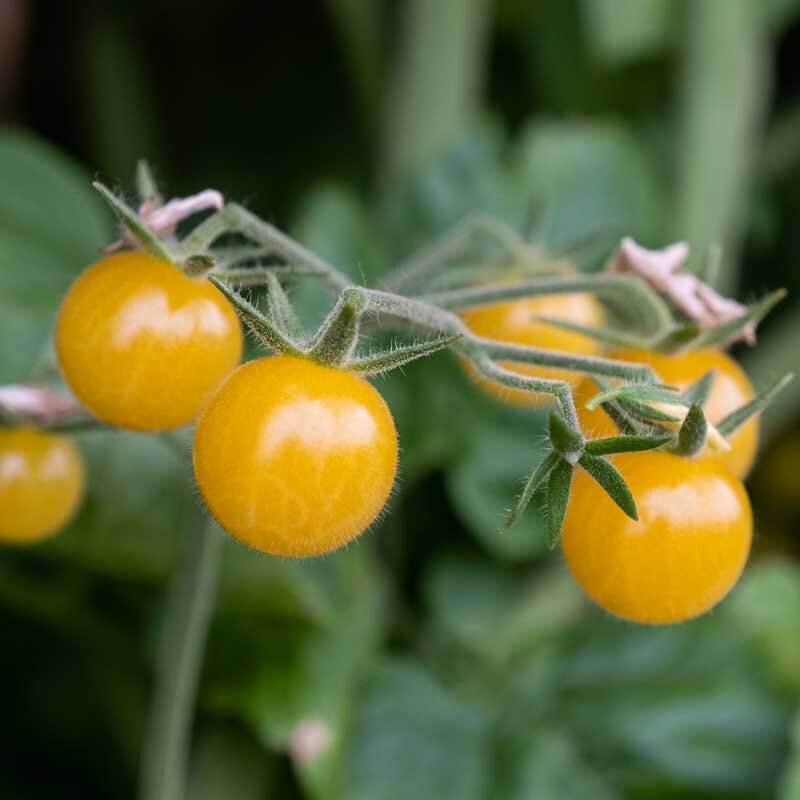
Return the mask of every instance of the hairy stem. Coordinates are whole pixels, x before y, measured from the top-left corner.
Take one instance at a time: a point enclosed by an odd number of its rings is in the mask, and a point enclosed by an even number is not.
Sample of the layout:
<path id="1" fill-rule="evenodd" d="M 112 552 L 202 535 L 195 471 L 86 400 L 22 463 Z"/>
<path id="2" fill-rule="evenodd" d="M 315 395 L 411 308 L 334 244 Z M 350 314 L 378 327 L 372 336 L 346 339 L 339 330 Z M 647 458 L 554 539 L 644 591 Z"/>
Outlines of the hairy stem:
<path id="1" fill-rule="evenodd" d="M 190 736 L 197 687 L 207 634 L 214 604 L 221 554 L 222 536 L 214 524 L 207 521 L 198 532 L 193 527 L 186 530 L 168 594 L 162 633 L 157 656 L 154 692 L 142 758 L 141 771 L 140 800 L 184 800 Z M 191 513 L 191 520 L 196 523 L 198 515 Z"/>
<path id="2" fill-rule="evenodd" d="M 352 281 L 345 275 L 315 253 L 300 244 L 269 223 L 265 222 L 239 205 L 230 203 L 223 212 L 229 223 L 227 230 L 236 231 L 264 246 L 265 254 L 280 257 L 293 264 L 300 265 L 319 275 L 334 288 L 343 289 L 352 285 Z"/>

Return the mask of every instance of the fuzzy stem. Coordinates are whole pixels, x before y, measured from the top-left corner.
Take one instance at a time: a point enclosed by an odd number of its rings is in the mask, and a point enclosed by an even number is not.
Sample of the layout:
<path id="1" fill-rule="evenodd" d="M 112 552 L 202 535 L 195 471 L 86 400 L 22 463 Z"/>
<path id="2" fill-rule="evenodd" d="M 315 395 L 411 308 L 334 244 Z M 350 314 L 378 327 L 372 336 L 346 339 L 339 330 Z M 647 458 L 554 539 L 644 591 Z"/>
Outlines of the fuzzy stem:
<path id="1" fill-rule="evenodd" d="M 263 221 L 253 214 L 237 204 L 229 203 L 223 212 L 229 223 L 227 230 L 237 231 L 265 247 L 266 253 L 280 257 L 293 264 L 299 264 L 322 276 L 334 289 L 341 290 L 354 284 L 349 278 L 315 253 L 300 244 L 272 225 Z"/>
<path id="2" fill-rule="evenodd" d="M 483 237 L 488 240 L 493 241 L 503 249 L 510 258 L 521 257 L 528 251 L 529 247 L 510 225 L 494 217 L 483 215 L 475 215 L 466 219 L 460 224 L 412 255 L 395 268 L 385 278 L 382 285 L 394 291 L 402 291 L 418 285 L 438 267 L 453 259 L 468 253 L 477 238 Z"/>
<path id="3" fill-rule="evenodd" d="M 672 315 L 666 303 L 640 279 L 632 276 L 604 274 L 559 277 L 546 276 L 505 283 L 460 289 L 425 295 L 419 299 L 446 308 L 465 308 L 524 297 L 555 294 L 589 292 L 627 294 L 647 308 L 646 314 L 654 325 L 657 332 L 664 332 L 674 325 Z"/>
<path id="4" fill-rule="evenodd" d="M 218 529 L 211 523 L 207 523 L 199 530 L 187 529 L 169 590 L 156 665 L 155 686 L 148 727 L 142 756 L 140 800 L 183 800 L 185 793 L 188 754 L 195 699 L 207 633 L 214 606 L 223 539 Z M 191 514 L 192 521 L 198 516 Z"/>
<path id="5" fill-rule="evenodd" d="M 408 298 L 377 290 L 359 289 L 363 294 L 367 303 L 367 309 L 375 313 L 385 313 L 403 319 L 434 333 L 462 334 L 463 338 L 455 347 L 472 360 L 481 354 L 491 358 L 497 358 L 525 363 L 533 363 L 589 373 L 632 380 L 654 380 L 652 369 L 644 365 L 610 359 L 586 356 L 520 345 L 507 344 L 478 336 L 471 331 L 455 313 L 418 299 Z M 551 389 L 533 389 L 555 394 Z"/>

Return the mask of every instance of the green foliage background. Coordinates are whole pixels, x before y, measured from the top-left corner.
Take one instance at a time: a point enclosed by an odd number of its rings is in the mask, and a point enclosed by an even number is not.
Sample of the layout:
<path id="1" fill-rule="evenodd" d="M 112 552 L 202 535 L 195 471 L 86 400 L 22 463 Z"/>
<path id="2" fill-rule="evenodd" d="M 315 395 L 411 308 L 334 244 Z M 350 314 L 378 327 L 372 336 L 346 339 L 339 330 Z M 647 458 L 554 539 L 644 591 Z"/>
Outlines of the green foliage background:
<path id="1" fill-rule="evenodd" d="M 3 112 L 16 122 L 0 128 L 0 382 L 58 381 L 49 341 L 59 297 L 114 230 L 88 183 L 91 174 L 124 183 L 140 154 L 151 158 L 172 195 L 212 185 L 274 220 L 355 277 L 374 283 L 391 263 L 473 210 L 498 214 L 553 249 L 628 233 L 653 246 L 684 235 L 701 249 L 713 240 L 727 245 L 720 283 L 745 297 L 785 284 L 795 296 L 765 327 L 761 349 L 741 355 L 758 382 L 794 366 L 800 329 L 796 259 L 800 145 L 800 105 L 793 89 L 800 6 L 795 0 L 617 0 L 330 2 L 274 13 L 240 2 L 144 3 L 32 5 L 24 81 Z M 512 800 L 578 798 L 800 798 L 800 569 L 797 565 L 799 397 L 790 393 L 768 418 L 766 449 L 750 482 L 758 528 L 753 562 L 740 586 L 715 612 L 678 628 L 637 628 L 605 617 L 582 600 L 558 554 L 544 554 L 544 513 L 534 505 L 509 536 L 497 536 L 500 519 L 543 442 L 542 414 L 505 409 L 478 395 L 444 353 L 378 382 L 398 421 L 403 470 L 387 516 L 356 544 L 331 557 L 300 563 L 268 559 L 226 542 L 223 579 L 203 674 L 190 798 L 353 800 Z M 90 465 L 89 492 L 80 515 L 65 533 L 39 548 L 0 550 L 0 695 L 6 723 L 0 727 L 0 798 L 133 797 L 166 576 L 180 535 L 203 524 L 186 457 L 191 431 L 169 438 L 123 433 L 84 433 L 78 441 Z M 300 726 L 317 721 L 330 730 L 328 748 L 304 759 L 292 747 Z M 313 286 L 299 286 L 295 298 L 310 318 L 323 308 Z"/>

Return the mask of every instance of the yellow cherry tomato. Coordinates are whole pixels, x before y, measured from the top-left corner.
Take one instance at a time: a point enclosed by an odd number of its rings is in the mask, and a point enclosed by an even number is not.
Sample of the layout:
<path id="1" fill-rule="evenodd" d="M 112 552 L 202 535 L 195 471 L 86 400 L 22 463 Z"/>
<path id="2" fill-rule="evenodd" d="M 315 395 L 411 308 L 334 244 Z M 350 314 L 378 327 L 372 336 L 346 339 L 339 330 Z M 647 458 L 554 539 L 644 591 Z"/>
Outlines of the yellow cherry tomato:
<path id="1" fill-rule="evenodd" d="M 25 428 L 0 430 L 0 541 L 19 544 L 33 543 L 45 539 L 63 528 L 76 511 L 83 493 L 84 469 L 82 458 L 74 445 L 68 438 Z"/>
<path id="2" fill-rule="evenodd" d="M 194 444 L 194 468 L 198 486 L 211 514 L 227 532 L 245 544 L 269 554 L 296 557 L 314 556 L 336 549 L 360 534 L 376 518 L 391 492 L 397 468 L 397 437 L 394 422 L 386 403 L 374 387 L 357 375 L 300 358 L 276 355 L 251 361 L 238 368 L 214 396 L 198 419 Z"/>
<path id="3" fill-rule="evenodd" d="M 208 280 L 188 277 L 173 265 L 136 250 L 105 257 L 84 271 L 70 288 L 61 306 L 56 327 L 56 346 L 63 377 L 80 401 L 99 419 L 119 427 L 147 431 L 163 431 L 188 423 L 196 416 L 205 401 L 239 362 L 242 344 L 240 324 L 231 305 Z"/>
<path id="4" fill-rule="evenodd" d="M 646 349 L 623 348 L 609 353 L 607 357 L 651 365 L 664 382 L 684 390 L 711 369 L 715 369 L 715 376 L 704 409 L 709 420 L 715 425 L 737 408 L 753 399 L 754 390 L 743 370 L 731 357 L 721 350 L 707 348 L 674 355 L 667 355 Z M 739 477 L 745 477 L 754 461 L 759 439 L 759 418 L 754 416 L 726 439 L 732 448 L 717 455 Z M 585 432 L 594 437 L 615 435 L 618 431 L 602 409 L 585 409 L 585 402 L 598 392 L 591 379 L 586 379 L 577 389 L 575 398 L 580 421 Z"/>
<path id="5" fill-rule="evenodd" d="M 595 328 L 603 323 L 602 307 L 591 294 L 564 294 L 521 298 L 468 309 L 460 312 L 461 318 L 470 330 L 481 336 L 506 343 L 528 345 L 571 353 L 595 356 L 601 348 L 597 341 L 584 335 L 567 331 L 537 320 L 536 317 L 548 317 Z M 496 399 L 520 406 L 537 406 L 552 401 L 550 396 L 507 387 L 480 376 L 471 364 L 465 361 L 465 368 L 481 388 Z M 538 378 L 569 381 L 574 387 L 581 381 L 579 372 L 528 364 L 500 361 L 501 365 L 519 374 Z"/>
<path id="6" fill-rule="evenodd" d="M 747 561 L 752 537 L 752 517 L 749 500 L 739 480 L 721 462 L 711 459 L 689 459 L 658 451 L 619 455 L 611 459 L 625 478 L 637 504 L 639 521 L 629 519 L 584 469 L 576 469 L 561 538 L 562 547 L 569 569 L 585 592 L 606 611 L 633 622 L 656 624 L 674 623 L 692 618 L 714 607 L 736 583 Z"/>

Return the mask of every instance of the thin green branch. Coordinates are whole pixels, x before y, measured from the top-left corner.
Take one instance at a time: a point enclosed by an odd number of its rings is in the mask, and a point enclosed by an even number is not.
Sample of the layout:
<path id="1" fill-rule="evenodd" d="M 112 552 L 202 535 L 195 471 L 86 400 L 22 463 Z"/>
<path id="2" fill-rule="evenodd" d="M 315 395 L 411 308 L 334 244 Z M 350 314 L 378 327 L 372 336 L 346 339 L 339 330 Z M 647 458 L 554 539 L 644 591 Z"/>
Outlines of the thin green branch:
<path id="1" fill-rule="evenodd" d="M 187 529 L 169 592 L 157 658 L 155 687 L 142 758 L 139 796 L 141 800 L 182 800 L 185 794 L 188 754 L 195 698 L 207 633 L 214 606 L 223 538 L 220 532 L 213 523 L 205 523 L 200 531 Z M 191 514 L 193 521 L 200 515 Z"/>
<path id="2" fill-rule="evenodd" d="M 673 324 L 673 318 L 669 307 L 657 293 L 637 276 L 631 275 L 602 273 L 595 275 L 558 276 L 545 276 L 506 283 L 467 288 L 423 295 L 419 299 L 447 309 L 461 309 L 525 297 L 570 293 L 593 292 L 599 294 L 623 294 L 643 305 L 647 316 L 654 326 L 654 333 L 668 330 Z"/>
<path id="3" fill-rule="evenodd" d="M 238 204 L 228 203 L 223 211 L 228 223 L 227 231 L 237 231 L 265 248 L 269 254 L 280 257 L 292 264 L 299 264 L 313 271 L 325 279 L 333 288 L 340 290 L 353 285 L 349 278 L 315 253 L 294 240 L 272 225 L 265 222 Z"/>
<path id="4" fill-rule="evenodd" d="M 725 417 L 716 427 L 720 434 L 727 436 L 733 433 L 751 417 L 770 405 L 775 397 L 794 380 L 794 373 L 788 373 L 776 381 L 764 391 L 760 393 L 751 401 Z"/>
<path id="5" fill-rule="evenodd" d="M 494 217 L 476 214 L 467 218 L 438 238 L 423 247 L 388 273 L 384 278 L 383 285 L 393 291 L 404 291 L 419 285 L 440 267 L 453 259 L 468 255 L 475 242 L 482 237 L 500 246 L 509 259 L 523 256 L 529 248 L 525 241 L 510 225 Z"/>

